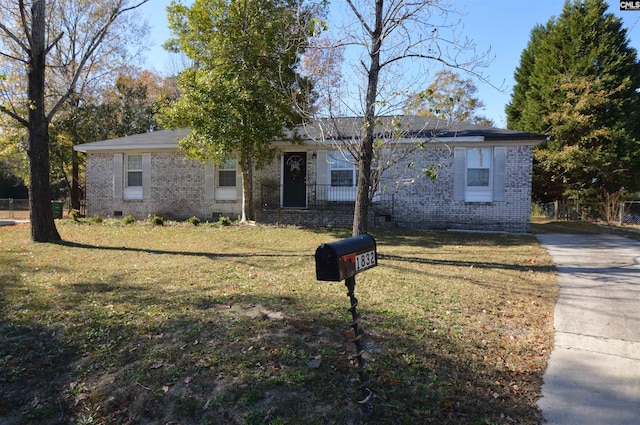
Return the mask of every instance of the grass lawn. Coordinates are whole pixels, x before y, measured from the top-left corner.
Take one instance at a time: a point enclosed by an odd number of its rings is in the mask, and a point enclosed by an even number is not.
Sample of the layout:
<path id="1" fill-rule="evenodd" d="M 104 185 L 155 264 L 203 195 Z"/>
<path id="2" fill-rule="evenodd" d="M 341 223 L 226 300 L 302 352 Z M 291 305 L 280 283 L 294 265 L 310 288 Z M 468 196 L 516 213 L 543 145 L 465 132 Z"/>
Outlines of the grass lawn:
<path id="1" fill-rule="evenodd" d="M 553 311 L 558 289 L 551 260 L 532 236 L 397 230 L 372 231 L 378 243 L 379 266 L 356 276 L 356 290 L 374 399 L 374 411 L 366 416 L 358 405 L 356 366 L 348 359 L 354 348 L 345 335 L 350 323 L 349 302 L 343 282 L 316 282 L 314 252 L 319 244 L 350 236 L 341 230 L 264 227 L 125 224 L 107 220 L 97 225 L 57 220 L 64 244 L 33 244 L 26 224 L 0 228 L 0 423 L 5 424 L 421 424 L 537 424 L 541 418 L 536 406 L 544 371 L 553 343 Z"/>

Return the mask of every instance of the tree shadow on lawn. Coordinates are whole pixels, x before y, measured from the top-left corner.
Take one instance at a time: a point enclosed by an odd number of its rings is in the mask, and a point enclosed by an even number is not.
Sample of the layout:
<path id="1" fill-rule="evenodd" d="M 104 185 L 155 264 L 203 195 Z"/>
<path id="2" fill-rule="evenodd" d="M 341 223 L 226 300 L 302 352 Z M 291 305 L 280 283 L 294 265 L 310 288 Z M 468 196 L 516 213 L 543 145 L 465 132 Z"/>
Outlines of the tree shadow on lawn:
<path id="1" fill-rule="evenodd" d="M 511 370 L 505 362 L 484 356 L 478 342 L 461 340 L 452 332 L 432 333 L 427 316 L 418 330 L 401 315 L 366 307 L 366 300 L 361 300 L 362 324 L 369 331 L 364 339 L 375 398 L 373 414 L 365 417 L 357 404 L 356 371 L 347 356 L 353 345 L 342 337 L 350 322 L 346 298 L 327 299 L 327 310 L 306 304 L 301 297 L 234 294 L 202 294 L 200 290 L 185 288 L 187 302 L 176 304 L 170 295 L 114 283 L 122 280 L 116 273 L 104 282 L 78 282 L 68 287 L 70 301 L 62 306 L 44 306 L 37 296 L 24 300 L 23 309 L 40 307 L 43 311 L 27 320 L 10 319 L 2 314 L 0 357 L 2 363 L 0 411 L 4 423 L 62 424 L 71 422 L 134 423 L 205 423 L 228 424 L 261 423 L 279 419 L 286 423 L 473 424 L 486 420 L 536 424 L 540 420 L 535 405 L 535 388 L 539 388 L 540 371 Z M 20 269 L 3 288 L 3 292 L 21 290 Z"/>
<path id="2" fill-rule="evenodd" d="M 457 246 L 517 246 L 530 243 L 533 239 L 531 235 L 500 233 L 485 233 L 473 231 L 453 231 L 423 230 L 400 228 L 374 228 L 368 233 L 375 238 L 378 245 L 405 246 L 415 246 L 431 248 L 435 248 L 452 245 Z M 327 242 L 350 237 L 352 232 L 348 229 L 338 228 L 309 227 L 304 230 L 320 234 L 327 234 Z"/>
<path id="3" fill-rule="evenodd" d="M 378 253 L 378 260 L 389 260 L 420 264 L 474 268 L 481 269 L 495 269 L 522 272 L 526 272 L 530 271 L 546 273 L 556 270 L 555 266 L 551 265 L 523 264 L 512 264 L 487 261 L 448 260 L 446 259 L 434 259 Z"/>
<path id="4" fill-rule="evenodd" d="M 60 241 L 52 243 L 70 248 L 89 249 L 94 249 L 112 251 L 135 252 L 146 253 L 154 255 L 173 255 L 184 256 L 203 257 L 212 259 L 221 258 L 235 258 L 268 257 L 298 257 L 305 256 L 293 251 L 287 253 L 280 250 L 276 253 L 261 253 L 257 252 L 245 253 L 221 253 L 203 252 L 162 250 L 142 248 L 136 248 L 124 246 L 93 245 L 67 241 Z M 314 253 L 308 254 L 313 255 Z"/>
<path id="5" fill-rule="evenodd" d="M 378 259 L 383 260 L 387 259 L 413 263 L 467 267 L 521 271 L 530 271 L 549 272 L 555 270 L 555 266 L 549 265 L 521 264 L 511 264 L 487 261 L 478 261 L 437 259 L 389 254 L 384 254 L 380 249 L 384 250 L 384 244 L 389 244 L 390 239 L 384 236 L 378 240 Z M 220 253 L 202 252 L 161 250 L 120 246 L 108 246 L 94 245 L 65 241 L 61 241 L 56 244 L 72 248 L 107 250 L 112 251 L 139 252 L 157 255 L 170 255 L 203 257 L 212 259 L 221 258 L 282 257 L 297 257 L 314 256 L 316 251 L 305 254 L 294 251 L 285 254 L 280 250 L 274 253 L 262 253 L 258 252 L 246 253 Z M 465 237 L 464 240 L 471 245 L 476 245 L 477 238 L 471 238 Z M 413 245 L 424 247 L 424 242 L 413 241 Z M 456 238 L 450 244 L 459 246 L 460 239 Z M 519 245 L 523 243 L 515 241 L 512 245 Z M 488 241 L 496 235 L 488 235 Z M 391 236 L 391 240 L 395 240 L 395 236 Z M 502 243 L 498 245 L 507 245 Z M 507 242 L 511 239 L 507 238 Z"/>

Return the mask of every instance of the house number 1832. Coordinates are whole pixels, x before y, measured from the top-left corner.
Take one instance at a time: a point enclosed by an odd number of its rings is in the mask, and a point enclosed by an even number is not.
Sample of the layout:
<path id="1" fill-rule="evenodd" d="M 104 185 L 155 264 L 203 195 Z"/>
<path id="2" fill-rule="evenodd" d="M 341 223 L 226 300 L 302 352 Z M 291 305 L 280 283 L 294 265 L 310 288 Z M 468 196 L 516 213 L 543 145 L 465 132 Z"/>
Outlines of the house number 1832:
<path id="1" fill-rule="evenodd" d="M 376 265 L 376 256 L 375 251 L 370 251 L 356 255 L 356 261 L 355 263 L 356 271 L 360 271 L 372 267 Z"/>

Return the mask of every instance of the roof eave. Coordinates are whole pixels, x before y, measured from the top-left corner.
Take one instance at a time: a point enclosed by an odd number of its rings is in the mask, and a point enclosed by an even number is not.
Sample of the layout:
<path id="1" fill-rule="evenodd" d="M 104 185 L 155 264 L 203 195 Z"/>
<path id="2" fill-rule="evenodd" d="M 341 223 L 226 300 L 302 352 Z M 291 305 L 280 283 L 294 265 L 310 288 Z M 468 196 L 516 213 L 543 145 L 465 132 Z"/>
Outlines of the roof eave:
<path id="1" fill-rule="evenodd" d="M 90 144 L 73 146 L 73 149 L 78 152 L 89 153 L 112 152 L 116 151 L 120 152 L 125 151 L 148 150 L 175 150 L 179 147 L 177 143 L 173 144 L 142 144 L 120 145 L 103 145 L 91 146 Z"/>

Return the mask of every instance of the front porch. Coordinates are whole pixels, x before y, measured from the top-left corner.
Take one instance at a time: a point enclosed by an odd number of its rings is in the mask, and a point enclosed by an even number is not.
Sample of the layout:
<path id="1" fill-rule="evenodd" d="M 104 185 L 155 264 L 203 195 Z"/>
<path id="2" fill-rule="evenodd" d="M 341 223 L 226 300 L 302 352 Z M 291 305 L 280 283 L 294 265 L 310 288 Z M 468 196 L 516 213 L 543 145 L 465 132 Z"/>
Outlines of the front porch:
<path id="1" fill-rule="evenodd" d="M 256 210 L 256 218 L 258 222 L 282 225 L 352 227 L 355 204 L 355 187 L 350 186 L 346 187 L 316 184 L 300 184 L 295 187 L 280 185 L 266 184 L 261 186 L 259 200 L 259 206 Z M 369 227 L 379 227 L 392 225 L 392 200 L 375 199 L 371 207 L 369 215 Z"/>

